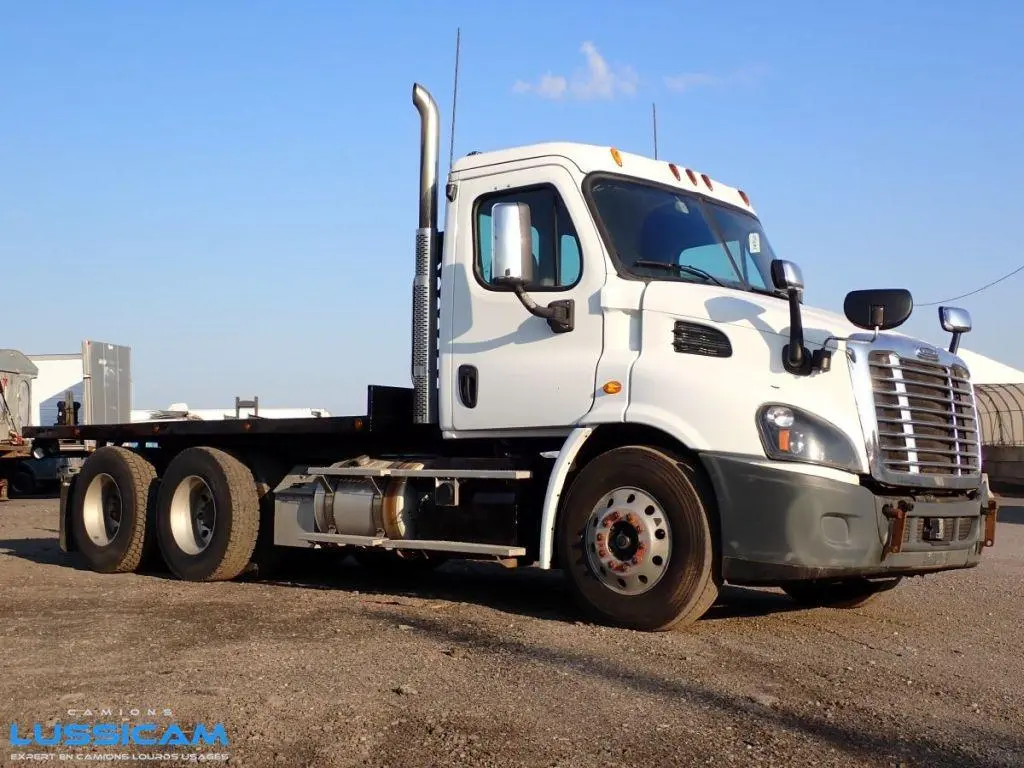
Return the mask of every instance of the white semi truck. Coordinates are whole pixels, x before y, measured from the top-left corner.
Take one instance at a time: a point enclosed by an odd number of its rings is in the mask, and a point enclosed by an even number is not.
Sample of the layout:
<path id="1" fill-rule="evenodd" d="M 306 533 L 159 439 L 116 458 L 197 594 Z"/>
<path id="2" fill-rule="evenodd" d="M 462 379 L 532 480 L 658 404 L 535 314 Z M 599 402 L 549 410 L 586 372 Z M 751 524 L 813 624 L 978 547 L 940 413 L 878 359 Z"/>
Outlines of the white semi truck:
<path id="1" fill-rule="evenodd" d="M 100 446 L 61 490 L 60 543 L 100 572 L 134 571 L 151 551 L 181 580 L 225 580 L 256 570 L 279 548 L 329 548 L 363 554 L 376 552 L 399 568 L 452 556 L 562 569 L 579 605 L 599 621 L 651 631 L 693 622 L 712 605 L 722 583 L 777 585 L 805 604 L 856 605 L 910 576 L 975 566 L 992 540 L 996 510 L 981 471 L 976 408 L 968 368 L 954 352 L 970 318 L 959 308 L 941 308 L 940 321 L 953 338 L 948 351 L 893 332 L 912 312 L 911 294 L 895 289 L 853 291 L 845 301 L 845 318 L 803 305 L 802 275 L 796 265 L 776 257 L 746 193 L 683 166 L 592 145 L 550 143 L 467 155 L 454 163 L 443 189 L 447 201 L 444 231 L 437 229 L 439 112 L 428 90 L 415 84 L 412 99 L 420 115 L 421 157 L 412 323 L 411 388 L 370 385 L 365 415 L 309 419 L 194 421 L 29 429 L 38 456 L 54 451 L 61 440 L 91 440 Z"/>

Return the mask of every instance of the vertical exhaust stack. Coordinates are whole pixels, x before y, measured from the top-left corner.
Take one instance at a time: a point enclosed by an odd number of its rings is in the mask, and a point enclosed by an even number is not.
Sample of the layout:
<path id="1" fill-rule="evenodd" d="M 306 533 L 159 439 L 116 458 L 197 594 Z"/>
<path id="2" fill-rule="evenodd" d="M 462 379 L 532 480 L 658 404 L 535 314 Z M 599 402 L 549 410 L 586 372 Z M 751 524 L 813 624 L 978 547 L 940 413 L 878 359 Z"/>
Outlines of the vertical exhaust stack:
<path id="1" fill-rule="evenodd" d="M 439 117 L 437 105 L 430 93 L 419 84 L 414 84 L 412 98 L 420 116 L 421 126 L 418 227 L 416 234 L 416 268 L 413 289 L 411 371 L 414 390 L 414 424 L 437 423 L 437 352 L 436 348 L 437 312 L 437 263 L 436 244 L 438 237 L 437 223 L 439 142 Z"/>

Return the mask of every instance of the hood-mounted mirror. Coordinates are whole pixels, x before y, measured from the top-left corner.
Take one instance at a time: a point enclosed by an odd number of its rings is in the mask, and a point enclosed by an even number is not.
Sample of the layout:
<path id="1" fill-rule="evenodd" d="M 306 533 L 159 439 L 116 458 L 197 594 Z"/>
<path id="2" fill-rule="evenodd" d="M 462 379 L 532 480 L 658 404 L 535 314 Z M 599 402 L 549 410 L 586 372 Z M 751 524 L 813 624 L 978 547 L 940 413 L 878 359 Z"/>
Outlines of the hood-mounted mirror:
<path id="1" fill-rule="evenodd" d="M 793 262 L 775 259 L 770 263 L 770 273 L 774 287 L 778 290 L 786 293 L 790 311 L 790 341 L 782 350 L 782 360 L 784 369 L 788 372 L 797 375 L 809 375 L 816 371 L 826 372 L 830 369 L 831 353 L 823 348 L 815 350 L 812 354 L 804 345 L 804 339 L 801 308 L 804 280 L 799 266 Z"/>
<path id="2" fill-rule="evenodd" d="M 958 349 L 961 336 L 972 330 L 972 323 L 970 314 L 965 308 L 940 306 L 938 310 L 941 326 L 944 330 L 953 334 L 949 348 L 949 352 L 955 354 Z"/>
<path id="3" fill-rule="evenodd" d="M 844 314 L 850 322 L 860 328 L 877 332 L 895 328 L 903 324 L 911 315 L 913 308 L 913 297 L 907 289 L 867 289 L 848 292 L 844 302 Z"/>

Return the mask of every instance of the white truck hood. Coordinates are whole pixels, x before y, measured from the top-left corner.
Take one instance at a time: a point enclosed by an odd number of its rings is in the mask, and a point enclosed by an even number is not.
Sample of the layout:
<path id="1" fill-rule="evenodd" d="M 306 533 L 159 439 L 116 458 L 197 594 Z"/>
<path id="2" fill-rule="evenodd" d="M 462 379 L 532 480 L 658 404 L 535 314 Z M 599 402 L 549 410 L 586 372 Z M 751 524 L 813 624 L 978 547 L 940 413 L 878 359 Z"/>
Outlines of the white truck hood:
<path id="1" fill-rule="evenodd" d="M 788 338 L 790 327 L 789 305 L 785 299 L 756 293 L 726 289 L 716 286 L 664 281 L 651 281 L 643 291 L 641 306 L 643 310 L 668 314 L 681 318 L 747 328 Z M 829 336 L 844 337 L 863 330 L 855 327 L 843 315 L 802 304 L 801 313 L 806 345 L 820 346 Z"/>

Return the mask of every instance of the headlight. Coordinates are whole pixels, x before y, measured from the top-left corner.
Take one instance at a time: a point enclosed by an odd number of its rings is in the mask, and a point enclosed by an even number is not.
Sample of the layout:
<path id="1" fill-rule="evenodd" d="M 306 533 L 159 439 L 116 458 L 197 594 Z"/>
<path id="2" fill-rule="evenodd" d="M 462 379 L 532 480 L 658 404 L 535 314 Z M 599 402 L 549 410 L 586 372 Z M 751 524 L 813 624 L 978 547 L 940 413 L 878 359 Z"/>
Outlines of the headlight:
<path id="1" fill-rule="evenodd" d="M 769 403 L 758 411 L 757 420 L 760 435 L 767 456 L 772 459 L 804 462 L 834 467 L 854 472 L 861 471 L 861 463 L 854 447 L 847 436 L 832 424 L 814 415 L 790 406 Z"/>

